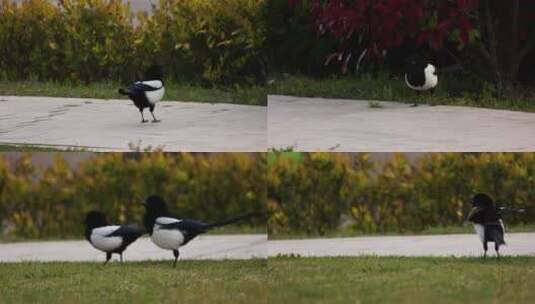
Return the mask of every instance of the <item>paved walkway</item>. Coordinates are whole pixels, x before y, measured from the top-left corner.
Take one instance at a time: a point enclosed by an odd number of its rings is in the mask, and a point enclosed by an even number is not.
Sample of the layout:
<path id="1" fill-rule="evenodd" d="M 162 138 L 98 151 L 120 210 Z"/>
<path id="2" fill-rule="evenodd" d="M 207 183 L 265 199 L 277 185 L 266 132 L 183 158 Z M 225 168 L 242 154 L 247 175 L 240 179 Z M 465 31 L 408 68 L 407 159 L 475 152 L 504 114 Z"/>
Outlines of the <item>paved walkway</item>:
<path id="1" fill-rule="evenodd" d="M 284 255 L 295 254 L 307 257 L 342 256 L 376 255 L 383 256 L 481 256 L 483 252 L 481 244 L 476 234 L 454 234 L 452 235 L 406 236 L 388 236 L 318 239 L 294 240 L 267 240 L 267 235 L 205 235 L 199 237 L 181 249 L 180 259 L 193 259 L 197 260 L 210 259 L 239 259 L 262 258 Z M 41 261 L 105 261 L 104 254 L 96 250 L 87 241 L 48 241 L 46 242 L 29 242 L 0 244 L 0 262 Z M 152 260 L 172 260 L 172 253 L 157 247 L 147 238 L 141 238 L 129 247 L 123 256 L 129 261 Z M 535 255 L 535 233 L 513 233 L 506 235 L 507 246 L 501 248 L 502 255 Z M 488 256 L 494 256 L 494 251 L 490 248 Z M 114 260 L 119 258 L 115 255 Z"/>
<path id="2" fill-rule="evenodd" d="M 484 253 L 478 236 L 474 234 L 433 235 L 425 236 L 388 236 L 366 237 L 318 239 L 269 241 L 268 256 L 274 256 L 278 254 L 297 254 L 303 256 L 312 256 L 316 257 L 329 256 L 347 256 L 370 255 L 389 256 L 393 255 L 406 256 L 480 256 Z M 506 235 L 507 246 L 501 247 L 500 252 L 504 255 L 535 255 L 535 233 L 512 233 Z M 489 248 L 489 257 L 494 255 L 493 243 Z"/>
<path id="3" fill-rule="evenodd" d="M 241 105 L 176 102 L 162 102 L 157 105 L 155 112 L 156 117 L 162 121 L 158 123 L 140 123 L 139 112 L 132 102 L 127 100 L 104 100 L 80 98 L 24 97 L 0 96 L 0 143 L 45 145 L 60 147 L 83 147 L 98 151 L 129 151 L 131 146 L 144 148 L 149 146 L 162 148 L 166 151 L 219 152 L 235 151 L 240 152 L 266 152 L 266 107 Z M 150 113 L 145 111 L 146 118 L 150 118 Z"/>
<path id="4" fill-rule="evenodd" d="M 266 258 L 267 235 L 258 234 L 256 235 L 201 235 L 180 249 L 180 259 L 190 259 L 197 260 L 210 259 L 214 260 L 229 259 L 239 259 Z M 93 248 L 88 242 L 84 241 L 62 241 L 28 242 L 0 244 L 0 262 L 43 261 L 105 261 L 105 254 Z M 150 239 L 145 237 L 138 240 L 127 248 L 123 255 L 125 261 L 156 260 L 174 260 L 172 251 L 162 250 L 152 243 Z M 119 255 L 113 255 L 113 260 L 119 260 Z"/>
<path id="5" fill-rule="evenodd" d="M 268 100 L 268 148 L 285 148 L 292 147 L 296 151 L 385 152 L 437 152 L 456 151 L 460 152 L 477 151 L 535 151 L 535 113 L 529 113 L 468 107 L 446 106 L 423 106 L 412 107 L 408 104 L 389 102 L 379 102 L 381 108 L 370 108 L 368 101 L 294 97 L 275 95 L 269 95 Z"/>

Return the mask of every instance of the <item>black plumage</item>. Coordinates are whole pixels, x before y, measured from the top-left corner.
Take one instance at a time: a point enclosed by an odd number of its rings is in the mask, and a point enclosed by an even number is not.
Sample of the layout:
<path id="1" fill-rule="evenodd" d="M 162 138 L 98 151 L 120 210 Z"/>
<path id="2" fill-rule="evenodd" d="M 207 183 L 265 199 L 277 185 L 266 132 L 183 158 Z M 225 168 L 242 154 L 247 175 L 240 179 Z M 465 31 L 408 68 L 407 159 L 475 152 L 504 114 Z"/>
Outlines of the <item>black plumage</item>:
<path id="1" fill-rule="evenodd" d="M 145 108 L 148 108 L 153 118 L 153 122 L 160 122 L 154 115 L 155 104 L 160 101 L 165 91 L 163 79 L 163 67 L 159 65 L 153 65 L 146 71 L 142 81 L 136 81 L 126 88 L 121 88 L 117 91 L 121 94 L 128 96 L 133 101 L 135 106 L 139 109 L 142 118 L 141 123 L 148 122 L 144 118 L 143 112 Z"/>
<path id="2" fill-rule="evenodd" d="M 407 69 L 406 73 L 406 77 L 407 83 L 414 87 L 420 87 L 424 86 L 426 80 L 425 71 L 424 71 L 427 66 L 427 63 L 423 61 L 418 61 L 415 60 L 411 61 Z"/>
<path id="3" fill-rule="evenodd" d="M 145 228 L 151 236 L 151 240 L 159 247 L 163 249 L 172 250 L 175 259 L 174 262 L 175 267 L 179 254 L 179 248 L 185 245 L 197 236 L 206 232 L 213 228 L 227 225 L 256 216 L 261 215 L 258 213 L 251 213 L 238 216 L 214 223 L 209 224 L 190 219 L 180 219 L 170 214 L 167 204 L 163 199 L 156 195 L 151 195 L 146 200 L 144 204 L 146 212 L 143 219 Z"/>
<path id="4" fill-rule="evenodd" d="M 477 233 L 479 236 L 483 245 L 484 251 L 484 257 L 486 257 L 489 242 L 493 242 L 495 246 L 495 250 L 498 257 L 499 257 L 499 246 L 506 245 L 504 237 L 505 231 L 501 214 L 500 209 L 497 208 L 493 200 L 487 194 L 479 193 L 474 196 L 472 200 L 472 205 L 473 207 L 468 216 L 467 220 L 473 223 Z"/>

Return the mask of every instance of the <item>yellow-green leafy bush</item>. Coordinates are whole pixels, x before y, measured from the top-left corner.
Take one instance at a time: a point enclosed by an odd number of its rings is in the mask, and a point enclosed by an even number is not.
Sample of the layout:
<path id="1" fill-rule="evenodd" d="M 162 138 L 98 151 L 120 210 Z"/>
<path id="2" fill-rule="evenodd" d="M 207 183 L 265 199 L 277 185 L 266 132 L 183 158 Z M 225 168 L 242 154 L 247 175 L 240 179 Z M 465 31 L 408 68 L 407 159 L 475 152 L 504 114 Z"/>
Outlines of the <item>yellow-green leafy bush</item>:
<path id="1" fill-rule="evenodd" d="M 50 167 L 43 169 L 35 167 L 32 163 L 30 153 L 20 157 L 10 168 L 5 159 L 0 156 L 0 234 L 27 238 L 80 236 L 83 229 L 82 223 L 84 215 L 88 210 L 96 209 L 104 211 L 114 223 L 141 223 L 143 212 L 142 202 L 149 194 L 159 194 L 169 202 L 170 208 L 176 216 L 212 221 L 248 212 L 262 210 L 265 203 L 265 156 L 261 154 L 222 153 L 218 154 L 170 154 L 155 152 L 136 154 L 108 153 L 96 155 L 73 169 L 59 154 Z M 266 226 L 261 219 L 257 219 L 253 222 L 260 227 Z"/>
<path id="2" fill-rule="evenodd" d="M 390 160 L 382 164 L 372 161 L 368 154 L 305 153 L 301 160 L 280 157 L 269 164 L 267 176 L 268 188 L 269 231 L 274 234 L 296 232 L 320 235 L 347 226 L 354 231 L 366 233 L 377 232 L 397 232 L 418 231 L 433 227 L 462 225 L 471 206 L 471 197 L 477 192 L 489 193 L 499 204 L 520 208 L 526 208 L 526 212 L 505 215 L 507 224 L 535 224 L 535 153 L 431 153 L 411 161 L 402 154 L 397 154 Z"/>
<path id="3" fill-rule="evenodd" d="M 261 52 L 264 41 L 264 27 L 260 15 L 260 7 L 264 0 L 160 0 L 159 5 L 151 12 L 132 13 L 127 5 L 121 0 L 62 0 L 55 3 L 49 0 L 24 0 L 18 5 L 9 0 L 0 0 L 0 71 L 6 79 L 26 79 L 31 78 L 90 82 L 97 80 L 132 80 L 139 76 L 140 71 L 152 64 L 157 63 L 164 65 L 169 76 L 183 80 L 225 84 L 263 80 L 265 70 Z"/>

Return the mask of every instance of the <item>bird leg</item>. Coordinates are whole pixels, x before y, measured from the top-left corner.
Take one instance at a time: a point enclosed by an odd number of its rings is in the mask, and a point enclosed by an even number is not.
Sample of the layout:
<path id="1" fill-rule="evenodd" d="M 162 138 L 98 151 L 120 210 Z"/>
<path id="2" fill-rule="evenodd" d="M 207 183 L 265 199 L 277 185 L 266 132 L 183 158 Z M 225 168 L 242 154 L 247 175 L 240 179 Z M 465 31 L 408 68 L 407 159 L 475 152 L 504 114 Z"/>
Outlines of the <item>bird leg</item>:
<path id="1" fill-rule="evenodd" d="M 178 260 L 179 255 L 179 251 L 177 250 L 173 250 L 173 253 L 175 258 L 173 266 L 176 268 L 177 258 Z"/>
<path id="2" fill-rule="evenodd" d="M 499 246 L 496 242 L 495 244 L 495 249 L 497 256 L 498 260 L 500 257 L 499 250 Z"/>
<path id="3" fill-rule="evenodd" d="M 161 121 L 157 119 L 156 118 L 153 113 L 154 108 L 152 108 L 151 107 L 150 112 L 153 118 L 153 121 L 151 122 L 156 123 Z"/>
<path id="4" fill-rule="evenodd" d="M 486 241 L 485 243 L 483 243 L 484 250 L 484 254 L 483 258 L 485 259 L 487 255 L 487 251 L 488 249 Z"/>
<path id="5" fill-rule="evenodd" d="M 123 253 L 120 253 L 120 262 L 123 263 Z"/>
<path id="6" fill-rule="evenodd" d="M 140 109 L 140 113 L 142 118 L 141 123 L 149 122 L 147 121 L 149 120 L 145 120 L 144 117 L 143 113 L 143 109 Z"/>
<path id="7" fill-rule="evenodd" d="M 112 256 L 112 253 L 111 252 L 107 252 L 106 255 L 106 260 L 104 264 L 105 265 L 108 263 Z"/>
<path id="8" fill-rule="evenodd" d="M 414 102 L 411 106 L 412 107 L 417 107 L 418 106 L 418 102 Z M 417 96 L 420 96 L 421 92 L 420 91 L 416 91 Z"/>

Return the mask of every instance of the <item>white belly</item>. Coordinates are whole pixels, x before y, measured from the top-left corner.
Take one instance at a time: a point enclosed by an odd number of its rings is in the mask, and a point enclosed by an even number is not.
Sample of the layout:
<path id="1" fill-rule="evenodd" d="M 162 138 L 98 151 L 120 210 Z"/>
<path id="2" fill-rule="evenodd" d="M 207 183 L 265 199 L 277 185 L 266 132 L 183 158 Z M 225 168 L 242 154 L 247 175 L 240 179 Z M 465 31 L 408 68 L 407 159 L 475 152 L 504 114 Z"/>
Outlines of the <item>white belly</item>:
<path id="1" fill-rule="evenodd" d="M 184 240 L 184 236 L 179 230 L 175 230 L 161 229 L 156 224 L 151 237 L 154 244 L 163 249 L 176 250 L 183 244 Z"/>
<path id="2" fill-rule="evenodd" d="M 106 226 L 94 229 L 93 229 L 92 233 L 90 237 L 91 243 L 95 248 L 106 252 L 110 252 L 115 250 L 121 246 L 123 241 L 121 237 L 117 236 L 113 237 L 105 237 L 120 227 L 118 226 Z"/>
<path id="3" fill-rule="evenodd" d="M 474 228 L 482 243 L 484 243 L 485 239 L 485 227 L 483 225 L 479 224 L 474 224 Z"/>
<path id="4" fill-rule="evenodd" d="M 159 89 L 154 91 L 146 91 L 145 94 L 147 98 L 147 99 L 151 104 L 155 104 L 160 101 L 161 101 L 165 92 L 165 88 L 163 86 Z"/>

